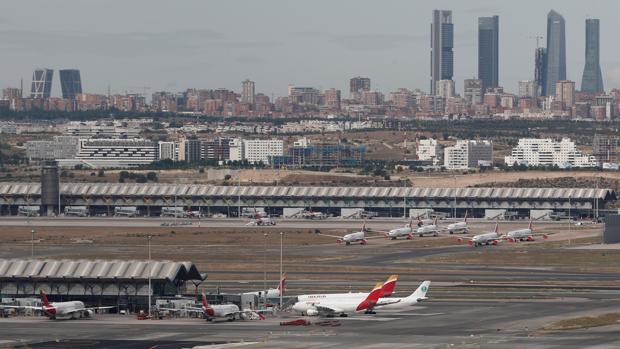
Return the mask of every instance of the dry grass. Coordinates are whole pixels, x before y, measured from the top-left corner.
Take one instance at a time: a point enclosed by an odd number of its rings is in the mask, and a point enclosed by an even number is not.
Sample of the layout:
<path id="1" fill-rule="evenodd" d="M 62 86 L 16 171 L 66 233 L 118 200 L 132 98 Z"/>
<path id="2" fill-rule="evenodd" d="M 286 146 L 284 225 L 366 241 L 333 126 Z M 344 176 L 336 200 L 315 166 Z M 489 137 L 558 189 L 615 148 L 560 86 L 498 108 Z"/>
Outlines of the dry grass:
<path id="1" fill-rule="evenodd" d="M 620 323 L 620 313 L 609 313 L 596 316 L 588 316 L 571 319 L 562 320 L 560 321 L 554 322 L 543 327 L 544 330 L 552 331 L 563 330 L 570 330 L 581 329 L 604 326 L 617 324 Z"/>

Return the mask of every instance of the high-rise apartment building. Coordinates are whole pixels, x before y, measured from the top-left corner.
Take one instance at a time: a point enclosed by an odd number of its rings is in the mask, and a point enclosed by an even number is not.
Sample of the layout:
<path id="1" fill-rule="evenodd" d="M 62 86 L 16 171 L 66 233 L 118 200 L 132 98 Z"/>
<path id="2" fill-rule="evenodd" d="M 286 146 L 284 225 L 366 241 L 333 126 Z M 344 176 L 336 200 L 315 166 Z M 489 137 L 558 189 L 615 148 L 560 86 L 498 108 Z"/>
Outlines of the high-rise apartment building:
<path id="1" fill-rule="evenodd" d="M 470 105 L 474 105 L 481 104 L 484 93 L 483 92 L 483 82 L 479 79 L 464 79 L 464 98 Z"/>
<path id="2" fill-rule="evenodd" d="M 593 93 L 603 92 L 604 88 L 601 69 L 599 60 L 600 46 L 600 23 L 599 19 L 586 19 L 586 35 L 585 58 L 585 65 L 582 79 L 581 92 Z"/>
<path id="3" fill-rule="evenodd" d="M 334 88 L 330 88 L 332 89 L 325 90 L 323 94 L 323 98 L 324 104 L 329 110 L 335 111 L 339 111 L 341 108 L 341 91 Z"/>
<path id="4" fill-rule="evenodd" d="M 556 86 L 556 90 L 555 97 L 556 95 L 556 100 L 561 102 L 564 109 L 570 108 L 574 105 L 575 99 L 575 81 L 563 80 L 557 82 Z"/>
<path id="5" fill-rule="evenodd" d="M 444 166 L 446 169 L 453 170 L 473 168 L 492 165 L 493 161 L 493 145 L 491 141 L 465 140 L 458 140 L 454 146 L 444 148 Z"/>
<path id="6" fill-rule="evenodd" d="M 436 95 L 437 95 L 443 98 L 447 99 L 455 96 L 455 84 L 453 80 L 441 80 L 437 82 L 437 90 Z"/>
<path id="7" fill-rule="evenodd" d="M 31 91 L 31 98 L 49 98 L 51 94 L 52 81 L 53 77 L 53 69 L 36 69 L 33 74 L 32 80 Z"/>
<path id="8" fill-rule="evenodd" d="M 546 95 L 552 95 L 556 92 L 555 88 L 557 81 L 566 80 L 566 51 L 565 28 L 565 21 L 562 15 L 553 10 L 551 10 L 548 15 L 547 20 L 547 57 L 546 80 Z"/>
<path id="9" fill-rule="evenodd" d="M 537 94 L 539 95 L 546 96 L 547 94 L 546 88 L 547 88 L 546 82 L 547 74 L 547 48 L 536 48 L 535 55 L 535 70 L 534 79 L 537 85 Z"/>
<path id="10" fill-rule="evenodd" d="M 80 72 L 78 69 L 66 69 L 64 70 L 59 70 L 60 79 L 61 85 L 62 95 L 64 99 L 75 99 L 77 94 L 82 94 L 82 88 Z"/>
<path id="11" fill-rule="evenodd" d="M 371 87 L 371 82 L 370 78 L 360 77 L 355 77 L 350 80 L 350 98 L 354 100 L 360 100 L 363 92 L 370 91 Z"/>
<path id="12" fill-rule="evenodd" d="M 452 11 L 446 10 L 433 10 L 433 18 L 431 26 L 431 95 L 437 95 L 437 82 L 441 80 L 452 80 L 453 76 L 453 72 L 454 56 L 453 52 L 454 30 L 452 20 Z"/>
<path id="13" fill-rule="evenodd" d="M 524 98 L 536 98 L 538 95 L 538 86 L 536 81 L 530 80 L 521 80 L 523 81 L 519 81 L 518 85 L 519 89 L 519 97 Z"/>
<path id="14" fill-rule="evenodd" d="M 288 97 L 293 103 L 302 104 L 318 105 L 320 98 L 320 93 L 317 89 L 310 87 L 298 87 L 289 85 L 288 90 Z"/>
<path id="15" fill-rule="evenodd" d="M 242 82 L 242 89 L 241 102 L 247 104 L 254 105 L 255 101 L 255 82 L 247 79 L 246 80 Z"/>
<path id="16" fill-rule="evenodd" d="M 482 17 L 478 18 L 478 78 L 482 80 L 484 89 L 498 86 L 499 74 L 499 16 L 493 16 L 491 17 Z"/>

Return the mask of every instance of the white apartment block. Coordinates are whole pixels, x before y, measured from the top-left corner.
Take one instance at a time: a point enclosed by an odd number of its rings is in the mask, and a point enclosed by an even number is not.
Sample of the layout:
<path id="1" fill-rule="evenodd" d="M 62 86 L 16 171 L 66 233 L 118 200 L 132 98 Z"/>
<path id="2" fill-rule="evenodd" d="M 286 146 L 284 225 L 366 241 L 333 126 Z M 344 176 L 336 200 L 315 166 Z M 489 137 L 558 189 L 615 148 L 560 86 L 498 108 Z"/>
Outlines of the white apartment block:
<path id="1" fill-rule="evenodd" d="M 596 159 L 592 156 L 582 154 L 576 147 L 574 142 L 567 138 L 564 138 L 559 142 L 549 138 L 545 139 L 524 138 L 519 140 L 518 145 L 512 150 L 511 155 L 505 157 L 505 162 L 507 166 L 512 166 L 516 163 L 520 165 L 533 166 L 557 166 L 561 168 L 580 167 L 597 167 Z"/>
<path id="2" fill-rule="evenodd" d="M 433 161 L 434 163 L 439 159 L 441 148 L 437 140 L 431 138 L 429 139 L 423 139 L 418 141 L 417 145 L 416 154 L 419 160 L 428 161 Z"/>
<path id="3" fill-rule="evenodd" d="M 461 170 L 479 167 L 481 165 L 491 165 L 493 162 L 493 145 L 491 141 L 463 140 L 458 140 L 454 146 L 444 148 L 444 167 L 449 170 Z"/>
<path id="4" fill-rule="evenodd" d="M 264 164 L 269 164 L 269 157 L 274 156 L 282 156 L 284 153 L 284 144 L 283 140 L 273 139 L 264 140 L 258 139 L 253 140 L 243 140 L 243 158 L 248 160 L 251 163 L 257 163 L 261 162 Z"/>
<path id="5" fill-rule="evenodd" d="M 167 142 L 159 141 L 158 144 L 158 160 L 164 160 L 183 161 L 185 158 L 184 153 L 185 151 L 184 142 Z"/>
<path id="6" fill-rule="evenodd" d="M 149 164 L 158 159 L 159 145 L 155 142 L 143 139 L 80 139 L 78 145 L 78 150 L 76 155 L 70 159 L 58 159 L 59 165 L 65 167 L 71 167 L 79 164 L 91 168 L 106 168 L 129 167 Z"/>
<path id="7" fill-rule="evenodd" d="M 40 160 L 52 160 L 64 158 L 73 158 L 78 151 L 79 138 L 71 136 L 56 136 L 51 140 L 39 140 L 26 142 L 26 151 L 27 157 L 31 160 L 35 159 Z"/>

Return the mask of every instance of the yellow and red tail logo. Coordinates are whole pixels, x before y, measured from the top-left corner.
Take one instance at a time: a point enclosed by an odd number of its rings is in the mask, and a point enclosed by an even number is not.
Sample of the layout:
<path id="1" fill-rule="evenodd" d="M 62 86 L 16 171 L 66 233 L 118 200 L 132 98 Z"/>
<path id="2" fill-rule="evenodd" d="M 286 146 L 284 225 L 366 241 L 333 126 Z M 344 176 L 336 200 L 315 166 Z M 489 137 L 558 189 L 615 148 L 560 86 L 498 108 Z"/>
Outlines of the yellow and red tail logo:
<path id="1" fill-rule="evenodd" d="M 382 288 L 382 297 L 386 297 L 392 295 L 396 286 L 397 278 L 398 280 L 398 275 L 392 275 L 383 283 Z"/>
<path id="2" fill-rule="evenodd" d="M 43 303 L 45 307 L 49 307 L 50 305 L 49 301 L 47 296 L 43 290 L 44 289 L 40 289 L 40 296 Z"/>
<path id="3" fill-rule="evenodd" d="M 377 283 L 373 290 L 370 292 L 366 299 L 359 304 L 356 308 L 356 311 L 366 310 L 374 308 L 374 307 L 377 303 L 378 299 L 381 298 L 381 297 L 383 293 L 382 288 L 383 284 L 381 283 Z"/>

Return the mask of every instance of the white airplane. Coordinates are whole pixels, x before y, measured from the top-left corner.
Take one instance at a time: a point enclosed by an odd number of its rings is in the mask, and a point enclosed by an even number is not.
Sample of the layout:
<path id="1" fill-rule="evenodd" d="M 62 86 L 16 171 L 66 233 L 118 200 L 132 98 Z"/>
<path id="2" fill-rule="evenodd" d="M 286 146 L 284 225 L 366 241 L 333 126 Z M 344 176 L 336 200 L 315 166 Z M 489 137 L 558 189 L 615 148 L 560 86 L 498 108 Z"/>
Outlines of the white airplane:
<path id="1" fill-rule="evenodd" d="M 286 276 L 287 275 L 283 274 L 277 287 L 277 288 L 274 289 L 272 288 L 265 291 L 261 291 L 242 293 L 245 295 L 254 295 L 267 299 L 271 299 L 280 297 L 281 292 L 282 296 L 286 290 Z"/>
<path id="2" fill-rule="evenodd" d="M 412 219 L 408 224 L 403 227 L 399 227 L 391 230 L 385 233 L 386 238 L 388 238 L 392 240 L 396 240 L 400 237 L 405 237 L 409 240 L 413 239 L 413 232 L 414 228 L 413 221 Z"/>
<path id="3" fill-rule="evenodd" d="M 351 292 L 347 293 L 319 294 L 313 294 L 301 295 L 297 296 L 297 302 L 311 302 L 317 300 L 337 299 L 346 298 L 354 299 L 360 302 L 369 296 L 369 293 L 365 292 Z M 392 275 L 381 285 L 381 297 L 388 297 L 392 295 L 396 286 L 398 275 Z"/>
<path id="4" fill-rule="evenodd" d="M 246 224 L 246 226 L 267 226 L 271 225 L 272 226 L 276 225 L 276 222 L 270 217 L 262 217 L 262 215 L 258 212 L 257 212 L 255 208 L 254 213 L 255 211 L 254 220 Z"/>
<path id="5" fill-rule="evenodd" d="M 470 246 L 476 247 L 484 245 L 497 245 L 501 242 L 501 237 L 499 231 L 499 225 L 500 224 L 496 223 L 494 231 L 473 236 L 471 240 L 467 241 Z M 464 239 L 460 238 L 457 240 L 462 243 Z"/>
<path id="6" fill-rule="evenodd" d="M 446 228 L 449 232 L 449 234 L 452 234 L 456 232 L 468 233 L 469 229 L 467 223 L 467 216 L 468 212 L 466 211 L 464 218 L 464 220 L 460 222 L 449 224 Z"/>
<path id="7" fill-rule="evenodd" d="M 405 310 L 410 307 L 422 301 L 427 299 L 426 294 L 427 293 L 431 283 L 431 281 L 424 281 L 413 293 L 406 297 L 400 298 L 380 298 L 374 306 L 373 309 L 382 310 Z"/>
<path id="8" fill-rule="evenodd" d="M 434 220 L 430 218 L 424 219 L 422 219 L 423 216 L 427 216 L 427 213 L 424 213 L 413 218 L 417 220 L 417 224 L 419 228 L 420 227 L 433 224 L 434 222 Z"/>
<path id="9" fill-rule="evenodd" d="M 382 284 L 378 282 L 368 296 L 362 299 L 354 297 L 348 297 L 317 299 L 303 301 L 299 301 L 293 305 L 292 309 L 304 315 L 311 316 L 323 316 L 332 317 L 337 315 L 341 317 L 345 317 L 352 313 L 371 310 L 380 298 L 382 295 Z"/>
<path id="10" fill-rule="evenodd" d="M 528 228 L 519 229 L 511 231 L 506 234 L 502 237 L 510 242 L 531 241 L 535 241 L 535 236 L 538 235 L 542 236 L 543 239 L 547 239 L 549 237 L 545 234 L 535 234 L 532 227 L 532 221 L 530 220 Z"/>
<path id="11" fill-rule="evenodd" d="M 437 224 L 437 219 L 436 217 L 432 225 L 426 225 L 420 226 L 415 233 L 421 237 L 425 236 L 423 235 L 431 234 L 436 237 L 439 233 L 441 229 Z"/>
<path id="12" fill-rule="evenodd" d="M 368 239 L 366 236 L 366 231 L 367 233 L 365 222 L 360 231 L 344 235 L 345 236 L 339 236 L 324 234 L 320 234 L 329 237 L 337 238 L 336 242 L 339 244 L 345 243 L 345 245 L 350 245 L 350 244 L 359 242 L 361 245 L 365 245 L 368 243 Z"/>
<path id="13" fill-rule="evenodd" d="M 236 319 L 245 320 L 266 319 L 263 315 L 250 310 L 240 310 L 238 306 L 234 304 L 209 305 L 204 292 L 202 294 L 202 308 L 189 307 L 185 308 L 186 311 L 201 313 L 207 321 L 213 321 L 217 319 L 222 320 L 234 321 Z M 180 311 L 184 309 L 178 309 L 159 308 L 163 310 L 174 311 Z"/>
<path id="14" fill-rule="evenodd" d="M 50 303 L 44 291 L 40 289 L 40 295 L 43 306 L 0 306 L 1 308 L 29 309 L 41 311 L 44 315 L 53 320 L 62 318 L 63 319 L 76 319 L 86 317 L 91 317 L 98 310 L 116 308 L 115 306 L 95 307 L 86 307 L 82 301 L 54 302 Z"/>

